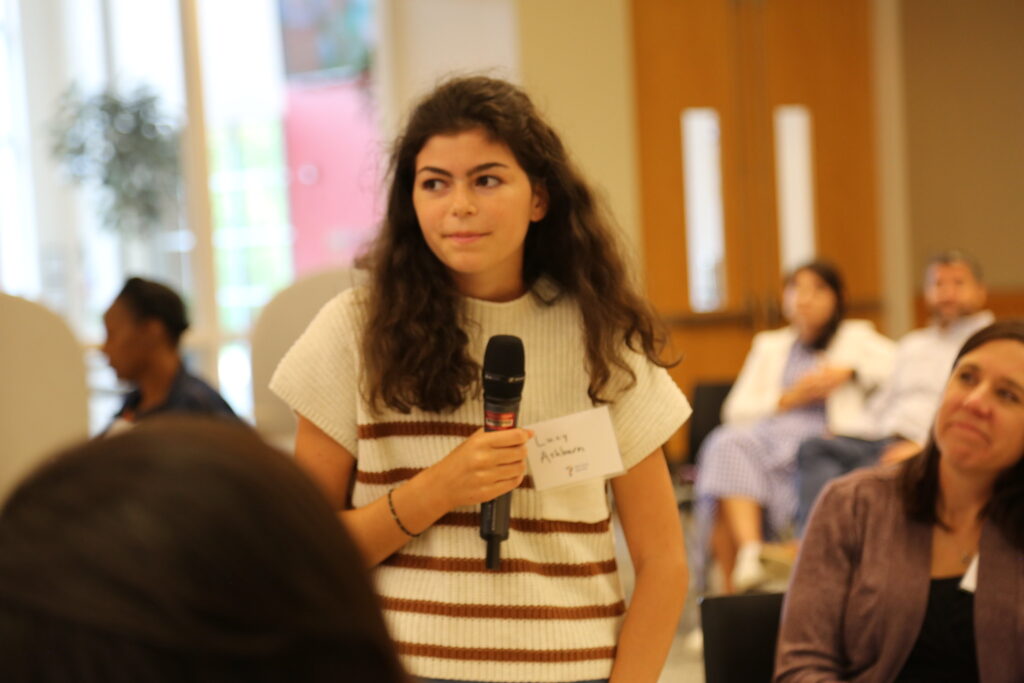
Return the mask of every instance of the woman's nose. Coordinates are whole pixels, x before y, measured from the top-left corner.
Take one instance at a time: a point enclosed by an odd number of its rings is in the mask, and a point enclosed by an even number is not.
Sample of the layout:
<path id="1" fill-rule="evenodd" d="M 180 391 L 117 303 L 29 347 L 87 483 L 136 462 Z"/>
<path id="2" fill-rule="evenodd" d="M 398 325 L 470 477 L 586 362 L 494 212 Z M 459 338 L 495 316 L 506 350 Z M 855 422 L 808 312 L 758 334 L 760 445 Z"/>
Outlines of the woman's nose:
<path id="1" fill-rule="evenodd" d="M 476 212 L 475 200 L 468 188 L 460 184 L 456 184 L 452 194 L 452 207 L 451 205 L 452 214 L 459 217 L 474 215 Z"/>
<path id="2" fill-rule="evenodd" d="M 991 389 L 986 382 L 982 382 L 971 388 L 964 400 L 963 405 L 968 408 L 974 411 L 982 414 L 987 413 L 991 406 Z"/>

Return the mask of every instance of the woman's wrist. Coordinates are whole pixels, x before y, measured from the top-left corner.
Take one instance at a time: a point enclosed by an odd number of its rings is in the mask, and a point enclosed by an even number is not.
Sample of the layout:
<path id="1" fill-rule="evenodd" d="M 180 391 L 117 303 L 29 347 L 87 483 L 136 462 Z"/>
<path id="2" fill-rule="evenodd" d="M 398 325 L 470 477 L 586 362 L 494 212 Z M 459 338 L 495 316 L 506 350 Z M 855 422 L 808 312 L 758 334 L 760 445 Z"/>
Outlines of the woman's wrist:
<path id="1" fill-rule="evenodd" d="M 417 537 L 423 532 L 414 532 L 409 530 L 402 521 L 396 510 L 393 498 L 394 488 L 388 490 L 386 496 L 389 509 L 392 519 L 400 530 L 407 536 L 411 538 Z"/>
<path id="2" fill-rule="evenodd" d="M 442 474 L 439 470 L 438 463 L 419 472 L 402 486 L 402 498 L 408 498 L 410 505 L 415 506 L 414 512 L 418 516 L 429 518 L 429 525 L 456 507 L 450 496 L 450 487 L 445 484 Z"/>
<path id="3" fill-rule="evenodd" d="M 379 500 L 380 507 L 376 508 L 387 518 L 386 525 L 395 528 L 407 541 L 420 535 L 451 509 L 444 507 L 443 496 L 438 495 L 437 488 L 429 477 L 422 476 L 428 470 L 424 470 L 410 479 L 392 486 Z M 386 523 L 382 519 L 378 524 Z"/>

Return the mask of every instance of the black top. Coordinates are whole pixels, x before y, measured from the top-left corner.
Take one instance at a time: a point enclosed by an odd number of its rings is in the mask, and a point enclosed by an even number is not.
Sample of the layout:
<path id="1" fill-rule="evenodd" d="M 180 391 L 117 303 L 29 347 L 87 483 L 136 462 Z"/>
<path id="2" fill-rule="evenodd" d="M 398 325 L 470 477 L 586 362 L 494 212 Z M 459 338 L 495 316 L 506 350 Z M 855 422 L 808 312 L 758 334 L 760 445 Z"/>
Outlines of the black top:
<path id="1" fill-rule="evenodd" d="M 974 683 L 979 681 L 975 639 L 973 628 L 973 594 L 959 588 L 962 577 L 931 579 L 929 595 L 924 621 L 913 648 L 903 668 L 897 678 L 895 683 L 939 683 L 943 682 Z"/>

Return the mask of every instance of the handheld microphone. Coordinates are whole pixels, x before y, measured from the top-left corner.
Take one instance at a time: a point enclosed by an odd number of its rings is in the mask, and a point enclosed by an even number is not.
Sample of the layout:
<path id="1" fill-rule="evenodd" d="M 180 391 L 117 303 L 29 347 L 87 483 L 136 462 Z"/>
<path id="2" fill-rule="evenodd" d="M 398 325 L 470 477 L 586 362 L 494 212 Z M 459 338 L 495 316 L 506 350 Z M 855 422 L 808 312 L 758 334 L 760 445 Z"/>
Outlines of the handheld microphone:
<path id="1" fill-rule="evenodd" d="M 518 337 L 510 335 L 494 335 L 489 340 L 486 347 L 482 372 L 484 411 L 484 431 L 496 431 L 517 427 L 519 405 L 525 377 L 523 343 Z M 500 543 L 508 538 L 511 491 L 481 505 L 481 522 L 480 535 L 487 542 L 486 567 L 490 570 L 498 570 L 500 566 Z"/>

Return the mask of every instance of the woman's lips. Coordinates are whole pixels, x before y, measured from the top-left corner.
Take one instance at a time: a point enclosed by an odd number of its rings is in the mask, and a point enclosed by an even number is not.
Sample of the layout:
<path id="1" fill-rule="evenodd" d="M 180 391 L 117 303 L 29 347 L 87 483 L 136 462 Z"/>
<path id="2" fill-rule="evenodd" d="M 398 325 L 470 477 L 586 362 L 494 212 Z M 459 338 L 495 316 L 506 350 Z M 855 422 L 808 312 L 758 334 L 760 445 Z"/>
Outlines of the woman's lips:
<path id="1" fill-rule="evenodd" d="M 971 434 L 977 438 L 987 442 L 989 440 L 987 435 L 984 431 L 970 423 L 960 420 L 955 420 L 950 423 L 950 427 Z"/>
<path id="2" fill-rule="evenodd" d="M 457 233 L 451 233 L 445 236 L 445 239 L 461 245 L 472 243 L 484 237 L 487 233 L 465 232 L 459 232 Z"/>

